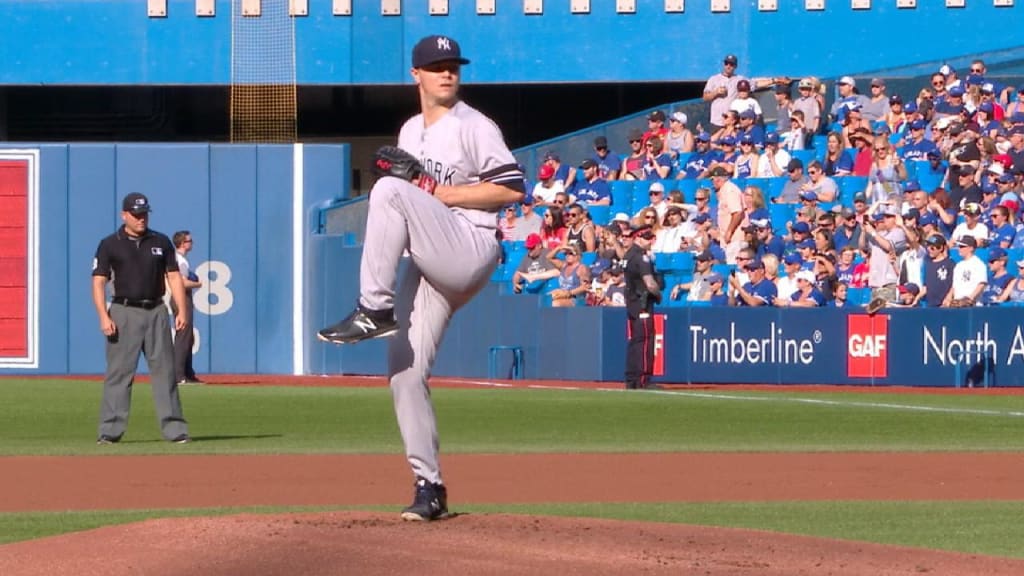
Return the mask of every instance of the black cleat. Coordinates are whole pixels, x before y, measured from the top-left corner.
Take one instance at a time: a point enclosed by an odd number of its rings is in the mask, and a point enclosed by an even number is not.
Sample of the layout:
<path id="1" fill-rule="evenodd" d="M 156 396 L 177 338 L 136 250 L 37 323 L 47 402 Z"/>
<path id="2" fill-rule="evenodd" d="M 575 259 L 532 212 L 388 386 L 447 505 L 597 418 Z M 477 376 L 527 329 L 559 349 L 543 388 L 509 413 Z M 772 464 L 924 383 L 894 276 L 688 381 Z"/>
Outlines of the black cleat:
<path id="1" fill-rule="evenodd" d="M 380 311 L 368 310 L 359 305 L 348 317 L 338 323 L 318 331 L 317 338 L 323 341 L 338 344 L 356 343 L 367 339 L 387 337 L 395 334 L 399 329 L 392 310 Z"/>
<path id="2" fill-rule="evenodd" d="M 120 437 L 116 437 L 105 435 L 100 435 L 96 441 L 97 445 L 108 445 L 115 444 L 119 442 L 121 438 Z"/>
<path id="3" fill-rule="evenodd" d="M 447 507 L 447 494 L 445 486 L 441 484 L 433 484 L 422 478 L 418 478 L 415 485 L 415 495 L 413 503 L 402 511 L 401 516 L 405 521 L 420 521 L 427 522 L 447 518 L 449 514 Z"/>

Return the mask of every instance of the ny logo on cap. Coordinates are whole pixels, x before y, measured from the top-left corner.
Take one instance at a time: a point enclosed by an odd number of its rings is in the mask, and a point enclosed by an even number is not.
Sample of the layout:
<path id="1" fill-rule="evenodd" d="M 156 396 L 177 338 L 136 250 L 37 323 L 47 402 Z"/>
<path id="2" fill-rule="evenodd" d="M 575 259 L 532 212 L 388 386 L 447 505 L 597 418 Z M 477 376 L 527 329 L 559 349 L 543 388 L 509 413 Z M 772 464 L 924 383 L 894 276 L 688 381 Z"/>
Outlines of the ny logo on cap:
<path id="1" fill-rule="evenodd" d="M 449 51 L 451 50 L 451 42 L 449 38 L 441 36 L 437 37 L 437 46 L 438 50 Z"/>

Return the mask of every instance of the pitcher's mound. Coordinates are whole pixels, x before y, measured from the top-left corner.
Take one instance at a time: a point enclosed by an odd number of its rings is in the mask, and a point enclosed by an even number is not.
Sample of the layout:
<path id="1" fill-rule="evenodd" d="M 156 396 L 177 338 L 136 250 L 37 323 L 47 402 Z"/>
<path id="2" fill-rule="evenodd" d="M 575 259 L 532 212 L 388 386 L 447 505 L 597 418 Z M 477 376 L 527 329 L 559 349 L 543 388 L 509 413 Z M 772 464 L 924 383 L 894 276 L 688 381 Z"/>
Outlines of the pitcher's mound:
<path id="1" fill-rule="evenodd" d="M 466 514 L 430 524 L 404 523 L 393 514 L 338 513 L 158 519 L 0 546 L 0 573 L 6 576 L 235 575 L 258 576 L 299 575 L 502 575 L 519 574 L 540 576 L 651 574 L 736 575 L 937 575 L 1024 575 L 1024 561 L 733 529 L 569 518 Z"/>

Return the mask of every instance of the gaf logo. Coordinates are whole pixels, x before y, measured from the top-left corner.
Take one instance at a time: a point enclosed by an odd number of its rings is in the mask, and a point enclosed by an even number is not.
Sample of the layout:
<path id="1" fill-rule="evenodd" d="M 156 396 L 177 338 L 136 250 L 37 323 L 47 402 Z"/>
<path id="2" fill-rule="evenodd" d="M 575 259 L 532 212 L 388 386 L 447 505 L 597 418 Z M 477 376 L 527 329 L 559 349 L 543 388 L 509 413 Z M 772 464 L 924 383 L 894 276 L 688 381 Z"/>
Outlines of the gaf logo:
<path id="1" fill-rule="evenodd" d="M 855 378 L 887 378 L 887 366 L 888 348 L 887 344 L 888 324 L 888 315 L 881 315 L 852 314 L 848 317 L 848 377 Z"/>

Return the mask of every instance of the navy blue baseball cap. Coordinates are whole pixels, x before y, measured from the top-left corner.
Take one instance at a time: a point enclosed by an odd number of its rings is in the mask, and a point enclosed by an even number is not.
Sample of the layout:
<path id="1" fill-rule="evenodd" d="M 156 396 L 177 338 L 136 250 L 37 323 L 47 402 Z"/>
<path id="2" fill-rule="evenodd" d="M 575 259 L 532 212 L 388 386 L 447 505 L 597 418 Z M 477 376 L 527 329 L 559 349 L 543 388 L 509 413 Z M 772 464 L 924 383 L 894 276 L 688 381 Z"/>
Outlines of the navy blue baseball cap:
<path id="1" fill-rule="evenodd" d="M 772 132 L 765 135 L 765 144 L 779 144 L 779 134 L 775 132 Z"/>
<path id="2" fill-rule="evenodd" d="M 463 65 L 471 63 L 468 59 L 462 57 L 459 44 L 453 39 L 447 36 L 433 35 L 422 39 L 414 46 L 412 54 L 412 68 L 420 68 L 440 62 L 449 61 L 455 61 Z"/>
<path id="3" fill-rule="evenodd" d="M 152 211 L 147 197 L 140 193 L 134 192 L 126 195 L 122 202 L 122 211 L 130 212 L 135 214 L 148 213 Z"/>
<path id="4" fill-rule="evenodd" d="M 788 265 L 799 264 L 803 264 L 803 258 L 799 254 L 794 252 L 794 253 L 787 254 L 784 258 L 784 263 Z"/>
<path id="5" fill-rule="evenodd" d="M 1006 259 L 1008 256 L 1007 252 L 1002 248 L 998 246 L 990 247 L 988 254 L 988 261 L 991 262 L 1002 259 Z"/>

